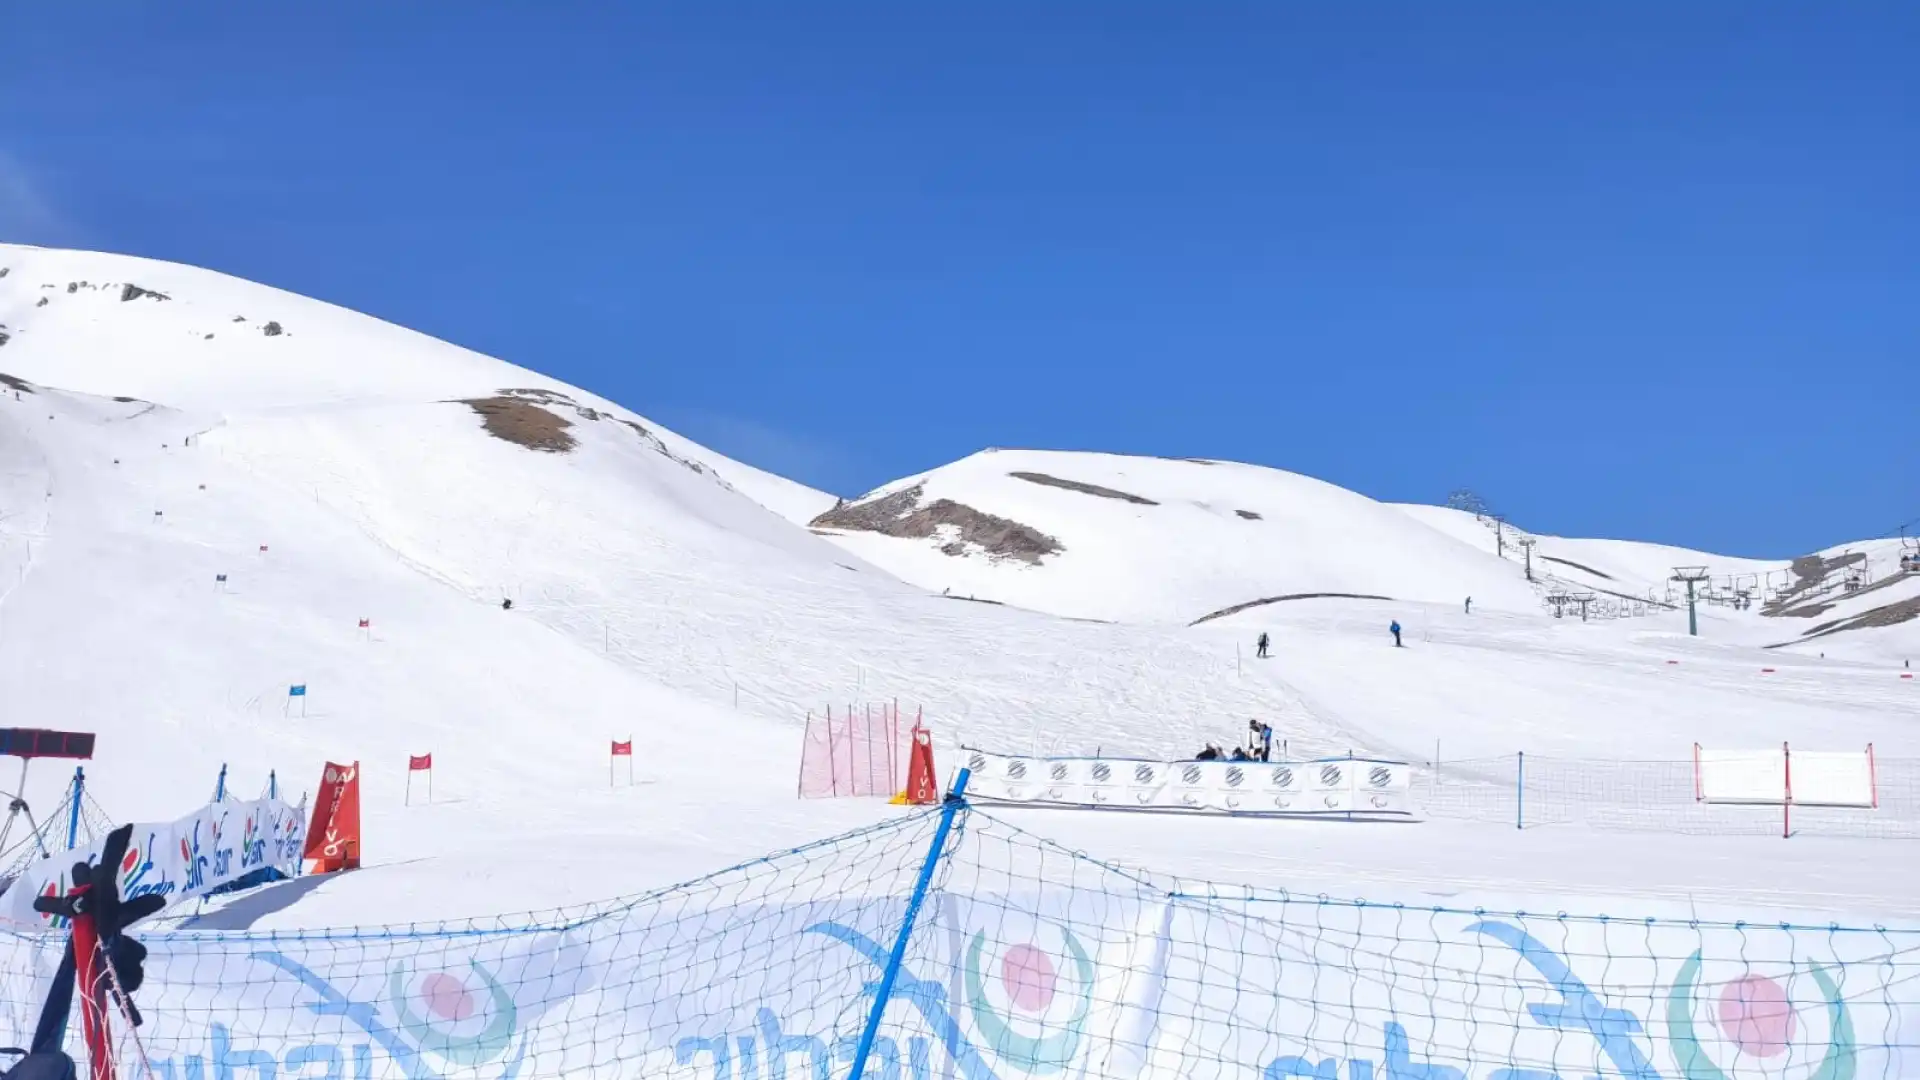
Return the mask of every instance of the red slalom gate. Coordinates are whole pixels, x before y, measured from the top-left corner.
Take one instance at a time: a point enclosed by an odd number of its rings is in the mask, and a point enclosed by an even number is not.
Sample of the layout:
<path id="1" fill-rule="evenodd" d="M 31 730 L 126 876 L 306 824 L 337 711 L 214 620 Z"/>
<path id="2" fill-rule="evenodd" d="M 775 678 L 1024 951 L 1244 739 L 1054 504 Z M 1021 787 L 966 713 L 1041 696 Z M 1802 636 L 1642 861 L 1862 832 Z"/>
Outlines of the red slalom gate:
<path id="1" fill-rule="evenodd" d="M 830 707 L 822 714 L 809 714 L 799 770 L 798 795 L 802 798 L 859 797 L 891 797 L 902 791 L 908 756 L 907 733 L 902 731 L 899 705 L 895 702 L 856 708 L 850 705 L 839 711 Z M 919 726 L 920 716 L 917 711 L 915 726 Z"/>

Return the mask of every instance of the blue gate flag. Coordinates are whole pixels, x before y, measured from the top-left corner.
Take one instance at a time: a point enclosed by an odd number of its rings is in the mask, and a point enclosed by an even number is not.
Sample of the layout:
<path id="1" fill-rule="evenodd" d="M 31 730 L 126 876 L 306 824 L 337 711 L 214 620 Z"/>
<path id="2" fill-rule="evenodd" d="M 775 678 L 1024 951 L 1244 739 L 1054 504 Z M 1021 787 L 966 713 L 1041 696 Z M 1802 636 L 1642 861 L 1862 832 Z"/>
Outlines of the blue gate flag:
<path id="1" fill-rule="evenodd" d="M 305 684 L 296 684 L 290 686 L 288 693 L 290 697 L 302 697 L 306 696 L 307 688 Z"/>
<path id="2" fill-rule="evenodd" d="M 216 575 L 216 583 L 223 583 L 227 582 L 228 578 L 227 574 L 221 573 Z"/>

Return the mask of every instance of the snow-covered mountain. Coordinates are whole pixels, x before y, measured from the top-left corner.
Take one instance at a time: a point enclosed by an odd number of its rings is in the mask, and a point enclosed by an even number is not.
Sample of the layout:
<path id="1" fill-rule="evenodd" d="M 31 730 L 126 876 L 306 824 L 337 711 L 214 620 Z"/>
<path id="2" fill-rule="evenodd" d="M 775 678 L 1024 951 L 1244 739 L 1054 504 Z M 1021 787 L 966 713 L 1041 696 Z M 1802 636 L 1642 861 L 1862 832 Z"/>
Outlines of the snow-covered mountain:
<path id="1" fill-rule="evenodd" d="M 887 814 L 873 803 L 795 801 L 798 731 L 809 710 L 892 698 L 925 710 L 947 754 L 956 742 L 1157 755 L 1235 739 L 1251 717 L 1272 721 L 1294 752 L 1380 752 L 1426 761 L 1442 737 L 1450 759 L 1526 750 L 1573 756 L 1681 756 L 1689 744 L 1813 739 L 1918 755 L 1911 690 L 1885 669 L 1915 642 L 1913 622 L 1762 652 L 1872 599 L 1845 599 L 1811 623 L 1709 606 L 1698 642 L 1672 609 L 1604 624 L 1552 618 L 1518 564 L 1473 517 L 1387 505 L 1319 481 L 1256 466 L 1030 451 L 989 451 L 845 503 L 717 454 L 595 394 L 349 311 L 208 271 L 137 258 L 0 246 L 0 689 L 13 724 L 98 730 L 92 789 L 120 817 L 172 817 L 206 792 L 223 761 L 242 789 L 274 768 L 297 791 L 331 758 L 365 763 L 369 872 L 336 881 L 275 918 L 283 925 L 546 906 L 661 882 Z M 1520 862 L 1489 861 L 1480 835 L 1432 827 L 1417 846 L 1302 831 L 1250 863 L 1247 837 L 1160 824 L 1133 829 L 1066 823 L 1086 844 L 1219 876 L 1222 864 L 1304 888 L 1456 888 L 1469 862 L 1486 888 L 1604 895 L 1734 888 L 1676 858 L 1659 879 L 1596 878 L 1581 851 L 1535 848 Z M 1536 550 L 1642 591 L 1679 552 L 1542 537 Z M 405 754 L 435 754 L 436 805 L 402 807 Z M 631 736 L 645 785 L 608 791 L 606 743 Z M 1820 894 L 1828 863 L 1767 870 L 1773 895 Z M 29 783 L 30 802 L 50 805 L 63 778 L 43 769 Z M 1255 664 L 1249 646 L 1261 630 L 1274 635 L 1277 660 Z M 1780 570 L 1697 556 L 1726 575 Z M 1383 648 L 1392 619 L 1405 624 L 1411 649 Z M 1763 659 L 1794 677 L 1754 679 Z"/>
<path id="2" fill-rule="evenodd" d="M 893 483 L 816 519 L 813 526 L 849 550 L 917 585 L 1072 617 L 1185 625 L 1226 608 L 1270 598 L 1323 593 L 1448 605 L 1472 596 L 1488 608 L 1534 611 L 1538 601 L 1512 567 L 1412 519 L 1397 509 L 1325 482 L 1269 468 L 1224 462 L 1161 459 L 1088 453 L 988 450 L 923 475 Z"/>

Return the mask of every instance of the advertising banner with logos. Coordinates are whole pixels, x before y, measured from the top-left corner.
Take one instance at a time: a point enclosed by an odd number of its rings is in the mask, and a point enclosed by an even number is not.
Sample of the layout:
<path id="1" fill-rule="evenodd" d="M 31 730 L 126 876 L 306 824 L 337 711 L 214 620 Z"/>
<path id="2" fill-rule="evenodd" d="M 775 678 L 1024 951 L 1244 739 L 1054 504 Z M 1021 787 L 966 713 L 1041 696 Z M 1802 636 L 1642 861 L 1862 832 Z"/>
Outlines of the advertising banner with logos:
<path id="1" fill-rule="evenodd" d="M 1329 1080 L 1533 1080 L 1597 1076 L 1658 1080 L 1862 1080 L 1920 1075 L 1909 935 L 1756 926 L 1401 908 L 1307 898 L 1159 895 L 1081 866 L 1077 882 L 1004 894 L 936 892 L 906 949 L 866 1075 L 893 1080 L 1057 1078 L 1325 1078 Z M 899 896 L 772 900 L 776 877 L 765 902 L 701 905 L 702 890 L 546 926 L 143 935 L 152 952 L 141 1000 L 143 1050 L 156 1077 L 242 1076 L 514 1080 L 519 1076 L 846 1077 L 907 905 Z M 58 958 L 51 937 L 0 939 L 0 988 L 9 1002 L 32 1002 L 31 975 Z"/>
<path id="2" fill-rule="evenodd" d="M 976 801 L 1116 809 L 1171 810 L 1245 814 L 1406 816 L 1412 814 L 1411 773 L 1408 763 L 1358 758 L 1281 762 L 1239 761 L 1153 761 L 1126 759 L 1017 756 L 963 748 L 963 763 L 971 770 L 967 796 Z"/>
<path id="3" fill-rule="evenodd" d="M 120 872 L 121 894 L 128 898 L 151 894 L 164 896 L 170 903 L 181 898 L 202 896 L 269 866 L 293 872 L 299 863 L 305 832 L 300 811 L 277 799 L 216 802 L 174 822 L 136 824 Z M 65 893 L 74 862 L 97 860 L 104 836 L 92 846 L 32 862 L 0 897 L 0 917 L 15 928 L 42 928 L 54 918 L 32 911 L 34 898 Z"/>

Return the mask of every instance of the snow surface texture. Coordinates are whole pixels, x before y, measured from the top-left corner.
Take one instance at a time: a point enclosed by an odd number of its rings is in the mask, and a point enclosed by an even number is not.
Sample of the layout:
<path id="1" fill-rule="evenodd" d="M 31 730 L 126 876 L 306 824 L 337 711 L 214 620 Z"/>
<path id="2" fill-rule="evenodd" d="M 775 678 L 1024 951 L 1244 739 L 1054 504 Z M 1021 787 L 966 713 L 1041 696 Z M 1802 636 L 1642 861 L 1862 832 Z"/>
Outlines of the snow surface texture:
<path id="1" fill-rule="evenodd" d="M 1240 738 L 1250 718 L 1269 720 L 1294 753 L 1374 753 L 1427 762 L 1513 753 L 1682 760 L 1692 745 L 1852 748 L 1873 740 L 1883 757 L 1920 757 L 1916 686 L 1894 670 L 1920 646 L 1913 622 L 1764 651 L 1808 628 L 1794 620 L 1708 607 L 1693 641 L 1679 612 L 1602 624 L 1554 618 L 1480 524 L 1377 502 L 1312 479 L 1253 466 L 1027 451 L 988 451 L 831 511 L 833 498 L 729 460 L 582 390 L 342 309 L 206 271 L 126 257 L 0 246 L 0 370 L 22 383 L 0 398 L 0 678 L 13 724 L 98 730 L 90 787 L 119 819 L 177 817 L 231 764 L 232 788 L 249 795 L 273 767 L 296 798 L 329 759 L 364 763 L 367 868 L 252 911 L 257 927 L 392 921 L 550 907 L 669 882 L 895 812 L 873 802 L 794 799 L 800 731 L 808 710 L 898 697 L 908 715 L 923 705 L 948 763 L 958 741 L 999 748 L 1173 756 Z M 1433 821 L 1409 829 L 1053 814 L 1033 826 L 1103 856 L 1176 872 L 1372 898 L 1585 908 L 1904 915 L 1920 910 L 1904 869 L 1863 877 L 1859 865 L 1893 863 L 1872 840 L 1651 836 Z M 1542 541 L 1542 550 L 1646 587 L 1675 553 L 1607 541 Z M 905 514 L 947 503 L 897 536 L 824 524 L 916 488 Z M 435 803 L 403 807 L 405 755 L 433 752 Z M 570 450 L 536 449 L 488 431 L 498 416 L 564 433 Z M 608 790 L 607 742 L 632 736 L 640 785 Z M 26 794 L 50 807 L 67 775 L 39 767 Z M 1248 601 L 1322 594 L 1189 624 Z M 1251 641 L 1270 631 L 1276 658 L 1256 662 Z M 1408 649 L 1392 649 L 1385 626 L 1405 625 Z"/>

